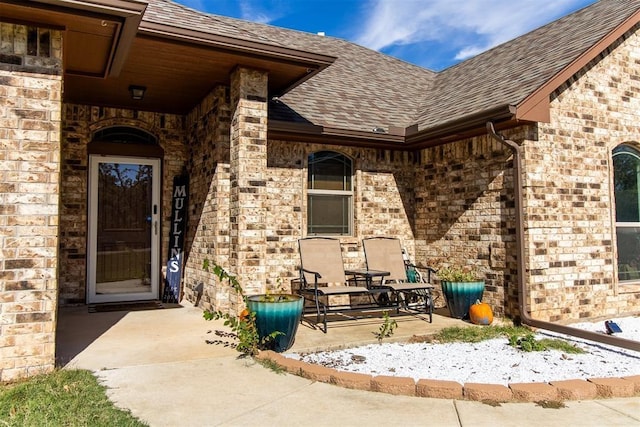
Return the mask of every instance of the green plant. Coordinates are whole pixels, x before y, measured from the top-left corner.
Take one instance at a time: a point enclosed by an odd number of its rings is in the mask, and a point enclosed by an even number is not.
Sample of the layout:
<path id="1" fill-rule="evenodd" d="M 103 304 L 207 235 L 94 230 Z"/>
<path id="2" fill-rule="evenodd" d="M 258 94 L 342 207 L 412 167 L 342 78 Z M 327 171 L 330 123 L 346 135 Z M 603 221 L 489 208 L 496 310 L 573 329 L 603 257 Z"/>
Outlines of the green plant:
<path id="1" fill-rule="evenodd" d="M 277 374 L 283 374 L 287 372 L 286 369 L 276 362 L 272 360 L 267 358 L 268 359 L 259 359 L 258 362 L 259 364 Z"/>
<path id="2" fill-rule="evenodd" d="M 120 410 L 108 399 L 105 388 L 89 370 L 64 369 L 14 382 L 0 384 L 0 425 L 7 426 L 146 426 L 147 424 L 137 419 L 127 410 Z"/>
<path id="3" fill-rule="evenodd" d="M 528 331 L 523 334 L 514 334 L 509 336 L 509 345 L 526 352 L 537 351 L 543 351 L 551 349 L 557 350 L 572 354 L 581 354 L 585 351 L 574 345 L 562 340 L 545 338 L 545 339 L 536 340 L 533 332 Z"/>
<path id="4" fill-rule="evenodd" d="M 290 294 L 286 293 L 287 291 L 282 283 L 282 279 L 278 276 L 275 287 L 272 285 L 268 287 L 265 294 L 261 296 L 260 301 L 263 302 L 283 302 L 294 301 L 298 298 Z"/>
<path id="5" fill-rule="evenodd" d="M 454 342 L 479 342 L 485 340 L 503 337 L 507 337 L 509 344 L 514 347 L 523 351 L 543 351 L 549 349 L 557 350 L 572 354 L 580 354 L 586 351 L 561 339 L 546 339 L 536 340 L 532 330 L 524 326 L 487 326 L 482 328 L 476 327 L 451 327 L 442 329 L 439 333 L 434 336 L 434 340 L 441 343 Z"/>
<path id="6" fill-rule="evenodd" d="M 453 266 L 449 267 L 443 267 L 439 269 L 436 273 L 438 278 L 442 281 L 455 282 L 472 282 L 479 281 L 480 279 L 479 273 L 474 269 L 470 267 L 458 267 Z"/>
<path id="7" fill-rule="evenodd" d="M 379 344 L 385 338 L 387 338 L 393 335 L 394 331 L 397 327 L 397 322 L 390 317 L 388 311 L 383 311 L 383 323 L 380 327 L 378 331 L 372 333 L 377 337 Z"/>
<path id="8" fill-rule="evenodd" d="M 204 320 L 224 320 L 224 325 L 229 327 L 233 332 L 232 336 L 237 339 L 237 343 L 235 347 L 238 351 L 248 356 L 255 356 L 260 349 L 267 348 L 272 340 L 283 333 L 276 331 L 261 339 L 260 340 L 256 324 L 255 313 L 251 312 L 246 308 L 237 316 L 217 310 L 219 311 L 204 310 L 203 314 Z M 221 281 L 227 280 L 233 289 L 241 296 L 246 307 L 247 305 L 247 298 L 236 276 L 230 275 L 219 265 L 214 264 L 212 268 L 209 260 L 205 259 L 203 263 L 203 270 L 210 271 Z"/>
<path id="9" fill-rule="evenodd" d="M 516 334 L 509 336 L 509 345 L 519 349 L 526 352 L 537 351 L 542 351 L 546 349 L 540 342 L 536 340 L 532 332 L 527 332 L 523 335 Z"/>

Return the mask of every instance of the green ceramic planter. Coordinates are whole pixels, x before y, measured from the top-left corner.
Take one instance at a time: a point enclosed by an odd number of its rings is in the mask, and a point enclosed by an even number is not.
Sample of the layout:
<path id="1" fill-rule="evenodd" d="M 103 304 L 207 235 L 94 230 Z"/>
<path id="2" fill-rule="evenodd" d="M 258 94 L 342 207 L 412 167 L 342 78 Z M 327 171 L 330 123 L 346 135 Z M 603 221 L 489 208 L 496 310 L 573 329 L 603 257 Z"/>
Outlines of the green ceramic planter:
<path id="1" fill-rule="evenodd" d="M 256 314 L 256 325 L 260 339 L 265 337 L 276 331 L 283 333 L 277 336 L 272 344 L 272 349 L 277 352 L 283 352 L 290 348 L 293 344 L 302 313 L 304 300 L 300 295 L 282 295 L 283 298 L 277 298 L 281 295 L 271 295 L 267 297 L 263 295 L 248 296 L 248 309 Z M 276 301 L 270 301 L 268 300 L 275 297 Z"/>
<path id="2" fill-rule="evenodd" d="M 461 319 L 468 318 L 468 315 L 470 306 L 478 300 L 482 301 L 482 298 L 485 286 L 485 281 L 467 282 L 458 282 L 442 281 L 441 284 L 442 289 L 451 317 Z"/>

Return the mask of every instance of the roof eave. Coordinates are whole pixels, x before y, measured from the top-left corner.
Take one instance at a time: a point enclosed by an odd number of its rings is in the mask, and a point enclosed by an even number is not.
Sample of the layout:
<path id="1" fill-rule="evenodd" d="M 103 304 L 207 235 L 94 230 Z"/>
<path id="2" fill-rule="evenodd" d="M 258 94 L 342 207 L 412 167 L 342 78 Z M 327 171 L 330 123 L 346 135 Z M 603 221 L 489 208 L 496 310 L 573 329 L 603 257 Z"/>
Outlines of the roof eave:
<path id="1" fill-rule="evenodd" d="M 268 139 L 274 139 L 312 143 L 321 143 L 331 145 L 352 146 L 389 149 L 403 149 L 404 135 L 397 133 L 390 133 L 359 131 L 339 128 L 334 128 L 316 125 L 309 123 L 297 123 L 274 120 L 269 120 L 268 131 Z"/>
<path id="2" fill-rule="evenodd" d="M 495 123 L 511 122 L 517 119 L 517 109 L 512 104 L 506 104 L 498 107 L 467 115 L 457 119 L 417 131 L 417 125 L 407 128 L 406 133 L 406 149 L 420 149 L 444 144 L 472 136 L 486 133 L 486 124 L 489 120 Z"/>
<path id="3" fill-rule="evenodd" d="M 137 32 L 144 13 L 148 5 L 148 1 L 138 0 L 31 0 L 35 3 L 56 7 L 60 7 L 84 13 L 92 13 L 109 15 L 120 19 L 122 23 L 118 33 L 111 48 L 110 56 L 105 74 L 105 77 L 117 77 L 122 69 L 128 55 L 133 40 Z"/>
<path id="4" fill-rule="evenodd" d="M 462 139 L 486 133 L 486 124 L 489 120 L 502 128 L 512 127 L 522 123 L 516 120 L 516 108 L 511 105 L 504 105 L 499 107 L 479 113 L 468 115 L 441 125 L 418 131 L 416 125 L 405 128 L 390 127 L 388 133 L 359 131 L 321 126 L 308 123 L 297 123 L 273 120 L 269 120 L 268 137 L 274 139 L 313 143 L 317 143 L 412 151 L 453 142 Z"/>
<path id="5" fill-rule="evenodd" d="M 330 65 L 335 61 L 337 57 L 288 48 L 265 43 L 219 35 L 206 33 L 200 31 L 147 21 L 141 21 L 139 32 L 142 34 L 203 45 L 219 49 L 237 52 L 256 57 L 268 58 L 280 62 L 306 66 L 314 69 L 322 69 Z"/>

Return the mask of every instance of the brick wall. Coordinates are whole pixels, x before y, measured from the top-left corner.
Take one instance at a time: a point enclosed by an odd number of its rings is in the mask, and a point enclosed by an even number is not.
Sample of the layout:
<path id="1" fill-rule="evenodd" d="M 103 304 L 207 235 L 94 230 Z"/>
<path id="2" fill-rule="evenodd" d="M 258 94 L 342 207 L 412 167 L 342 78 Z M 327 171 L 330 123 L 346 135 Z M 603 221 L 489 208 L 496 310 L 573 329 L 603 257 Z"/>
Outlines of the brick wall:
<path id="1" fill-rule="evenodd" d="M 264 293 L 266 289 L 266 213 L 265 208 L 266 190 L 267 140 L 267 72 L 238 67 L 231 75 L 231 109 L 232 113 L 231 128 L 230 161 L 231 172 L 230 179 L 230 241 L 231 245 L 230 268 L 243 279 L 242 285 L 247 295 Z"/>
<path id="2" fill-rule="evenodd" d="M 227 310 L 231 306 L 236 307 L 239 302 L 236 296 L 231 294 L 228 286 L 220 286 L 216 283 L 212 274 L 203 271 L 203 263 L 205 259 L 229 268 L 230 245 L 230 222 L 229 218 L 230 192 L 230 171 L 229 158 L 230 136 L 230 101 L 228 88 L 220 86 L 213 90 L 187 117 L 186 122 L 189 151 L 188 171 L 190 176 L 189 220 L 186 246 L 186 258 L 184 285 L 185 298 L 206 308 L 214 307 Z"/>
<path id="3" fill-rule="evenodd" d="M 241 280 L 250 293 L 260 292 L 282 279 L 285 284 L 297 276 L 298 258 L 297 240 L 306 236 L 306 156 L 317 150 L 336 150 L 354 159 L 354 236 L 341 238 L 346 267 L 364 266 L 361 239 L 376 235 L 399 236 L 413 260 L 426 265 L 460 264 L 477 266 L 488 283 L 485 299 L 499 316 L 518 315 L 512 160 L 510 151 L 486 135 L 412 153 L 271 140 L 265 144 L 264 76 L 247 70 L 244 76 L 236 70 L 233 88 L 217 87 L 184 119 L 188 154 L 176 157 L 172 171 L 177 171 L 186 157 L 191 178 L 189 232 L 186 252 L 185 291 L 188 301 L 236 312 L 241 301 L 201 268 L 205 258 L 241 273 Z M 518 128 L 504 134 L 524 147 L 527 271 L 534 317 L 552 320 L 564 320 L 629 311 L 638 305 L 638 292 L 618 286 L 615 280 L 615 245 L 612 224 L 610 179 L 611 149 L 620 142 L 637 142 L 637 39 L 633 37 L 592 64 L 554 95 L 552 123 Z M 81 216 L 85 208 L 82 186 L 86 175 L 86 154 L 81 151 L 63 160 L 65 214 L 60 257 L 74 277 L 64 275 L 63 298 L 82 299 L 84 290 L 84 240 Z M 86 145 L 90 127 L 100 122 L 136 123 L 154 133 L 163 133 L 159 115 L 77 106 L 65 106 L 65 154 Z M 179 117 L 171 117 L 171 142 L 180 145 Z"/>
<path id="4" fill-rule="evenodd" d="M 0 29 L 0 382 L 53 370 L 55 357 L 55 329 L 58 262 L 57 263 L 60 153 L 60 119 L 62 84 L 61 66 L 62 62 L 61 32 L 2 23 Z"/>
<path id="5" fill-rule="evenodd" d="M 437 268 L 441 266 L 464 266 L 477 270 L 486 283 L 484 301 L 490 304 L 497 316 L 517 316 L 517 275 L 515 233 L 515 208 L 513 194 L 512 156 L 510 151 L 487 136 L 482 136 L 424 150 L 415 177 L 416 194 L 415 237 L 417 259 Z M 504 134 L 509 138 L 518 142 L 533 131 L 528 128 L 523 128 Z M 444 304 L 438 290 L 438 296 L 437 305 Z"/>
<path id="6" fill-rule="evenodd" d="M 306 237 L 306 195 L 307 159 L 310 153 L 326 150 L 335 150 L 354 160 L 354 236 L 340 237 L 346 268 L 363 267 L 365 262 L 361 242 L 363 238 L 379 235 L 399 237 L 414 259 L 415 252 L 413 237 L 416 226 L 413 216 L 415 159 L 413 154 L 389 151 L 269 140 L 267 145 L 264 190 L 261 195 L 265 218 L 266 254 L 264 258 L 264 282 L 260 284 L 262 289 L 248 289 L 248 292 L 263 292 L 265 287 L 276 287 L 279 278 L 286 288 L 297 277 L 299 264 L 298 239 Z M 188 249 L 186 292 L 189 301 L 198 302 L 205 308 L 215 308 L 235 312 L 240 304 L 226 284 L 218 285 L 212 275 L 202 271 L 202 261 L 207 258 L 229 268 L 232 255 L 230 231 L 237 219 L 229 213 L 231 180 L 232 174 L 228 157 L 230 119 L 229 104 L 222 87 L 211 94 L 188 120 L 190 131 L 190 146 L 193 154 L 191 170 L 193 220 L 190 224 L 191 243 Z M 245 275 L 240 275 L 241 283 L 246 284 Z"/>
<path id="7" fill-rule="evenodd" d="M 526 203 L 528 219 L 528 250 L 531 256 L 529 279 L 531 290 L 531 306 L 534 317 L 552 320 L 572 320 L 637 312 L 640 307 L 640 285 L 621 286 L 617 282 L 617 276 L 612 179 L 612 149 L 625 142 L 640 149 L 640 37 L 632 32 L 595 60 L 558 90 L 553 97 L 550 124 L 540 124 L 538 136 L 525 142 L 526 174 Z"/>

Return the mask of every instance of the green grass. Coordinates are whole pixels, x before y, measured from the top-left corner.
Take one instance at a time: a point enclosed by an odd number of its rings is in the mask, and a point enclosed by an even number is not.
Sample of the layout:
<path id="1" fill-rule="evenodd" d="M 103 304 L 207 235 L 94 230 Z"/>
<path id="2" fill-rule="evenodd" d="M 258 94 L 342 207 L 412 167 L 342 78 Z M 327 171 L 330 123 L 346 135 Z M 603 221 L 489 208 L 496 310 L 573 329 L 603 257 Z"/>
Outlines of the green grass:
<path id="1" fill-rule="evenodd" d="M 42 375 L 14 383 L 0 385 L 0 426 L 137 426 L 147 426 L 126 411 L 118 409 L 107 399 L 105 387 L 99 384 L 97 380 L 89 371 L 81 370 L 57 370 L 50 374 Z"/>
<path id="2" fill-rule="evenodd" d="M 584 350 L 562 339 L 547 339 L 535 340 L 533 330 L 523 326 L 487 326 L 483 327 L 450 327 L 442 330 L 434 336 L 433 340 L 441 343 L 458 342 L 467 342 L 472 343 L 492 339 L 504 337 L 508 338 L 510 345 L 523 351 L 534 351 L 555 350 L 562 351 L 566 353 L 577 354 L 585 353 Z"/>

